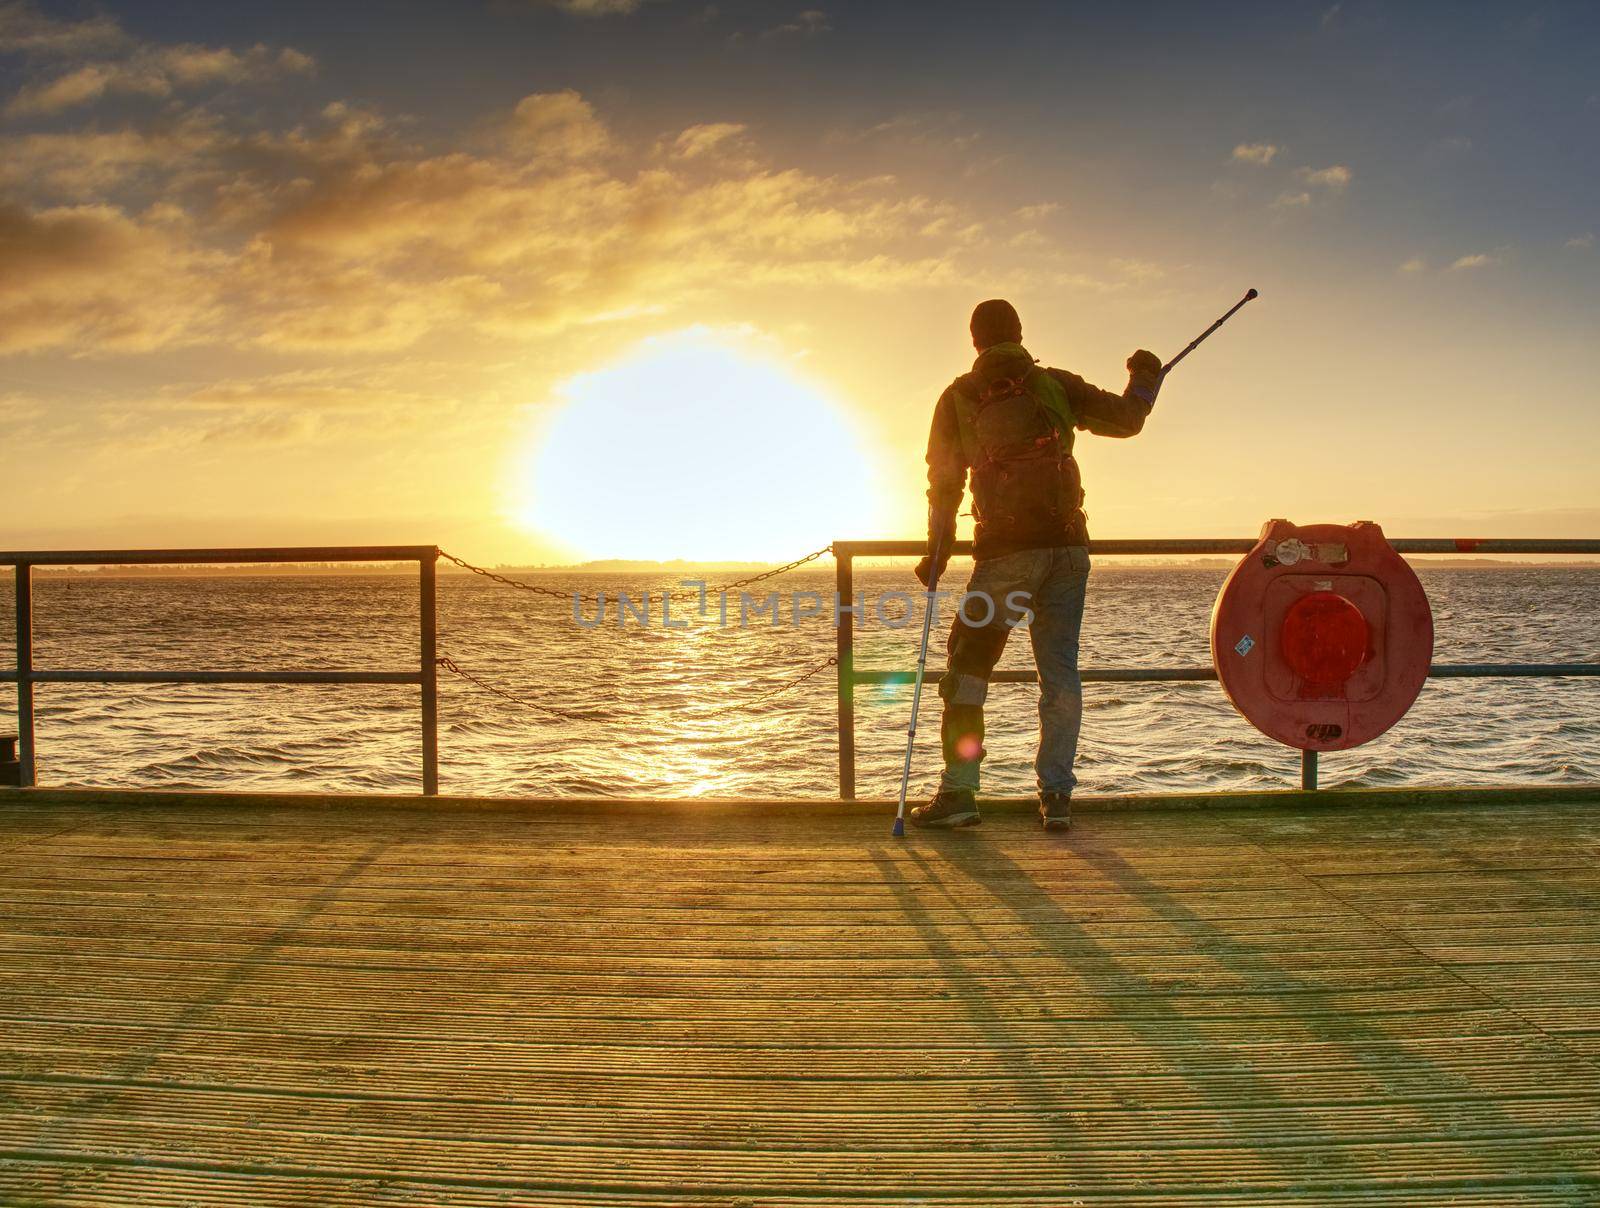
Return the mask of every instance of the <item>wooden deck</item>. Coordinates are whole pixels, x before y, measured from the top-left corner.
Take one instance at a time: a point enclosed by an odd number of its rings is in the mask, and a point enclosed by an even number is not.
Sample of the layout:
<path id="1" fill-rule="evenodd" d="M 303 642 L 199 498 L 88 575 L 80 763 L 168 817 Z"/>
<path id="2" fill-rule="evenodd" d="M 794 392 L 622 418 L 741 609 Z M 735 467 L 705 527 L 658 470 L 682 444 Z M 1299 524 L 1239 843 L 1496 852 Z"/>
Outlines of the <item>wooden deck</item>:
<path id="1" fill-rule="evenodd" d="M 238 801 L 135 805 L 0 795 L 0 1204 L 21 1205 L 647 1205 L 1218 1203 L 1600 1204 L 1600 811 L 1588 804 L 1088 812 L 1068 839 L 1046 839 L 1017 811 L 994 814 L 979 831 L 890 840 L 886 815 L 836 808 L 315 809 Z"/>

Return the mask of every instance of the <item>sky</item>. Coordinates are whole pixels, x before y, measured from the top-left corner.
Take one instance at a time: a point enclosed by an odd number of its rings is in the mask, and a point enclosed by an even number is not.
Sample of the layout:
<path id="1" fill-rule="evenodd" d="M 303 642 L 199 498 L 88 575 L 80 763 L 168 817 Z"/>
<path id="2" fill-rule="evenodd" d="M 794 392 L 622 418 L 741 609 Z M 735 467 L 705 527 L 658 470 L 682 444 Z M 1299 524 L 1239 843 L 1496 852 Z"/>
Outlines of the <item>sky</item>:
<path id="1" fill-rule="evenodd" d="M 477 562 L 550 563 L 607 556 L 786 559 L 841 538 L 921 536 L 926 432 L 935 398 L 972 360 L 966 317 L 987 296 L 1016 302 L 1033 355 L 1118 391 L 1135 347 L 1169 357 L 1252 286 L 1262 295 L 1172 375 L 1144 435 L 1127 442 L 1080 438 L 1091 529 L 1097 537 L 1249 536 L 1274 515 L 1307 523 L 1376 519 L 1394 536 L 1593 536 L 1600 531 L 1600 397 L 1588 373 L 1600 300 L 1599 7 L 1590 4 L 1317 2 L 1094 4 L 460 0 L 456 3 L 7 3 L 0 16 L 0 548 L 432 542 Z"/>

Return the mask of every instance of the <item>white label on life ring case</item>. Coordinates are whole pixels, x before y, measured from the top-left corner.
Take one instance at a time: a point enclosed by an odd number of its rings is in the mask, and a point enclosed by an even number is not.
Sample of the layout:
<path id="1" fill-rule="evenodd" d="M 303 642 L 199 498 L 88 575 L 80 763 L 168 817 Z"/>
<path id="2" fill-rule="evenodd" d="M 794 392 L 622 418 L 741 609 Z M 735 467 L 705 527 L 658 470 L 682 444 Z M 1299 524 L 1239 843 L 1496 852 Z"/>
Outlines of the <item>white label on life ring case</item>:
<path id="1" fill-rule="evenodd" d="M 1313 549 L 1295 537 L 1279 541 L 1274 551 L 1274 556 L 1279 563 L 1285 566 L 1293 566 L 1297 564 L 1303 559 L 1312 555 Z"/>
<path id="2" fill-rule="evenodd" d="M 1235 652 L 1242 657 L 1248 655 L 1255 645 L 1255 641 L 1249 634 L 1245 634 L 1234 646 Z"/>

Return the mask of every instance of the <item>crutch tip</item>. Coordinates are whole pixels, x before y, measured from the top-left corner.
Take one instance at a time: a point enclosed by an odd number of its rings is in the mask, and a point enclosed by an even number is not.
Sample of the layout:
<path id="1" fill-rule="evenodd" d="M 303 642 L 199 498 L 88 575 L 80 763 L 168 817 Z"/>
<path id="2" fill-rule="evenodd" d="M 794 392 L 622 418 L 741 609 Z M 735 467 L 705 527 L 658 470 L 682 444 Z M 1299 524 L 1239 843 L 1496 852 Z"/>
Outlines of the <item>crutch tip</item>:
<path id="1" fill-rule="evenodd" d="M 897 817 L 893 823 L 892 832 L 892 836 L 898 838 L 904 837 L 905 833 L 905 827 L 903 818 Z"/>

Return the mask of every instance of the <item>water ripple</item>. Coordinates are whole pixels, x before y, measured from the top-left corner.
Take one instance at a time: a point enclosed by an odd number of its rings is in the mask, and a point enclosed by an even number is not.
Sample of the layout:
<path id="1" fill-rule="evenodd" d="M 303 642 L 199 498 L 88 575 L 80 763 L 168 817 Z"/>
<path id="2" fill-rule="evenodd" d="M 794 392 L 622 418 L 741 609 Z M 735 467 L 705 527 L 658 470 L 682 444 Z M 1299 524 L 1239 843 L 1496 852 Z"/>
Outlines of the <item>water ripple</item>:
<path id="1" fill-rule="evenodd" d="M 687 630 L 578 628 L 560 601 L 542 602 L 480 581 L 446 576 L 440 582 L 440 650 L 497 686 L 583 715 L 578 721 L 536 714 L 447 676 L 441 683 L 442 786 L 449 792 L 498 794 L 830 796 L 835 790 L 837 748 L 832 674 L 820 675 L 795 693 L 763 698 L 769 688 L 834 652 L 829 621 L 723 629 L 696 619 Z M 406 686 L 41 686 L 40 771 L 45 784 L 413 792 L 419 785 L 418 690 Z M 415 577 L 346 577 L 40 580 L 36 587 L 38 665 L 131 669 L 214 667 L 409 669 L 417 665 Z M 1593 781 L 1600 773 L 1600 683 L 1592 680 L 1433 681 L 1409 716 L 1375 744 L 1323 759 L 1324 784 L 1375 784 Z M 1121 792 L 1276 787 L 1298 782 L 1299 754 L 1265 740 L 1238 717 L 1213 683 L 1087 686 L 1081 774 L 1085 791 Z M 1439 661 L 1589 661 L 1600 612 L 1597 571 L 1522 569 L 1421 571 L 1436 612 Z M 1097 569 L 1084 630 L 1084 663 L 1099 666 L 1207 664 L 1207 626 L 1221 572 Z M 865 686 L 857 692 L 859 790 L 890 794 L 898 781 L 910 688 Z M 1027 792 L 1036 738 L 1036 689 L 1000 684 L 992 692 L 986 785 L 997 792 Z M 873 625 L 857 635 L 858 667 L 911 668 L 919 629 Z M 936 774 L 938 698 L 924 694 L 917 790 Z M 905 571 L 863 570 L 856 585 L 870 593 L 908 589 Z M 832 572 L 802 572 L 785 581 L 787 589 L 832 592 Z M 1015 640 L 1000 666 L 1029 667 L 1028 642 Z M 553 588 L 596 590 L 585 576 L 550 576 Z M 670 580 L 635 576 L 629 592 L 672 587 Z M 10 664 L 15 643 L 0 616 L 0 658 Z M 12 693 L 2 693 L 0 725 L 14 718 Z M 943 661 L 941 632 L 931 664 Z"/>

